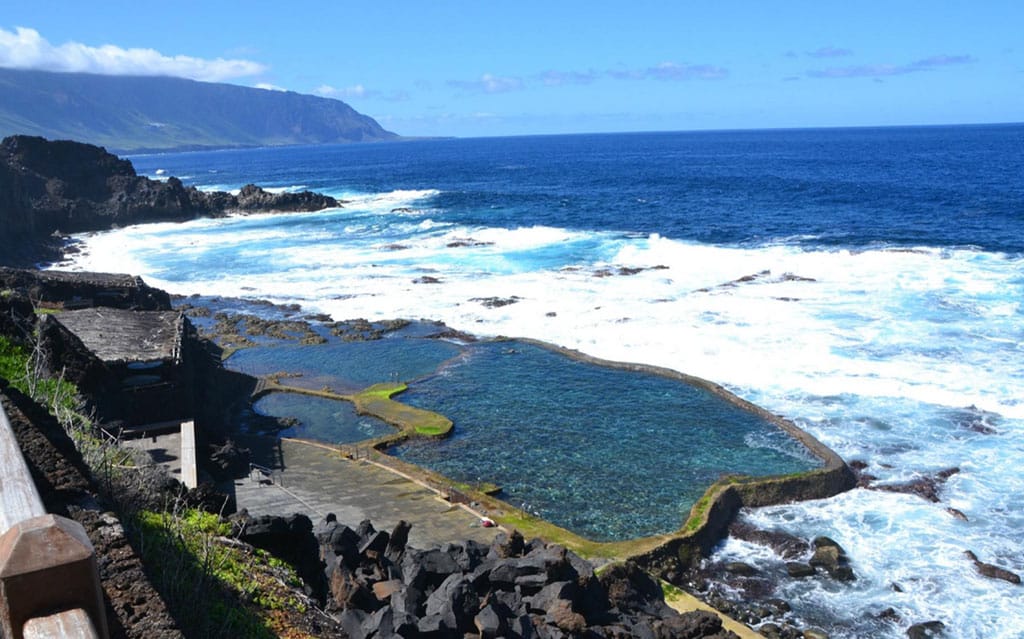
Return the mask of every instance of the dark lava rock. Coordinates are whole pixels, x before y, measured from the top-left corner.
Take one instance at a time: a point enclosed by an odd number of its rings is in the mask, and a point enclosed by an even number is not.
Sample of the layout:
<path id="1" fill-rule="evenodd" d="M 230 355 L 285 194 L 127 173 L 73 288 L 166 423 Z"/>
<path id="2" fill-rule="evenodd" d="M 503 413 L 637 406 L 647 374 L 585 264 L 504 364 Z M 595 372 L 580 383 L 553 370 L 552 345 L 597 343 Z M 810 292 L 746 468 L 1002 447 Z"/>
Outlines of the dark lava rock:
<path id="1" fill-rule="evenodd" d="M 960 468 L 954 467 L 937 472 L 933 475 L 926 475 L 905 483 L 873 486 L 873 489 L 891 492 L 913 494 L 935 503 L 940 502 L 939 492 L 943 484 L 947 481 L 949 477 L 960 472 Z"/>
<path id="2" fill-rule="evenodd" d="M 459 573 L 453 573 L 427 598 L 425 611 L 427 618 L 436 615 L 440 616 L 447 628 L 466 632 L 472 628 L 474 618 L 479 609 L 479 598 L 473 586 L 465 576 Z"/>
<path id="3" fill-rule="evenodd" d="M 967 521 L 969 520 L 966 514 L 959 510 L 951 507 L 946 508 L 946 512 L 953 516 L 953 517 L 962 521 Z"/>
<path id="4" fill-rule="evenodd" d="M 729 573 L 740 576 L 753 576 L 758 574 L 760 572 L 753 566 L 743 562 L 729 562 L 724 565 L 724 569 Z"/>
<path id="5" fill-rule="evenodd" d="M 635 609 L 654 614 L 661 612 L 666 607 L 660 585 L 649 575 L 632 562 L 618 564 L 602 572 L 598 579 L 607 591 L 609 601 L 612 606 L 621 609 Z"/>
<path id="6" fill-rule="evenodd" d="M 36 318 L 34 312 L 34 307 L 27 294 L 7 287 L 0 283 L 4 292 L 0 296 L 0 335 L 26 339 L 30 337 Z M 7 269 L 0 269 L 0 276 L 2 276 L 2 271 Z"/>
<path id="7" fill-rule="evenodd" d="M 517 302 L 523 299 L 517 296 L 512 296 L 505 298 L 497 297 L 475 298 L 470 298 L 470 301 L 477 302 L 488 308 L 497 308 L 517 303 Z"/>
<path id="8" fill-rule="evenodd" d="M 909 627 L 907 631 L 907 636 L 911 639 L 930 639 L 944 636 L 945 623 L 937 620 L 915 624 Z"/>
<path id="9" fill-rule="evenodd" d="M 17 254 L 28 241 L 51 254 L 43 257 L 56 258 L 60 248 L 46 240 L 56 232 L 62 234 L 92 231 L 155 221 L 183 221 L 202 216 L 219 216 L 233 210 L 256 211 L 308 211 L 339 206 L 334 198 L 312 193 L 270 193 L 251 185 L 246 186 L 238 196 L 222 192 L 203 192 L 193 187 L 185 187 L 178 178 L 171 177 L 164 181 L 151 180 L 137 175 L 131 163 L 115 156 L 98 146 L 69 141 L 50 141 L 40 137 L 17 135 L 0 141 L 0 226 L 5 232 L 0 243 L 12 247 L 8 254 Z"/>
<path id="10" fill-rule="evenodd" d="M 494 603 L 490 603 L 483 607 L 480 611 L 474 618 L 474 625 L 481 639 L 495 639 L 496 637 L 506 635 L 508 627 L 506 619 L 512 615 L 499 613 L 498 609 Z"/>
<path id="11" fill-rule="evenodd" d="M 786 565 L 787 572 L 791 578 L 803 578 L 813 576 L 816 572 L 814 567 L 808 564 L 797 562 L 787 562 Z"/>
<path id="12" fill-rule="evenodd" d="M 495 243 L 488 241 L 482 241 L 471 238 L 459 238 L 446 244 L 447 248 L 478 247 L 491 246 Z"/>
<path id="13" fill-rule="evenodd" d="M 741 520 L 736 520 L 729 526 L 729 535 L 735 538 L 771 548 L 779 555 L 785 559 L 796 559 L 804 555 L 811 548 L 807 541 L 791 534 L 780 531 L 770 531 L 761 529 Z"/>
<path id="14" fill-rule="evenodd" d="M 808 563 L 812 566 L 823 568 L 833 578 L 840 581 L 851 581 L 856 579 L 855 575 L 848 564 L 848 558 L 844 549 L 835 541 L 827 537 L 822 536 L 814 539 L 813 544 L 815 551 Z"/>
<path id="15" fill-rule="evenodd" d="M 424 550 L 407 547 L 408 523 L 397 525 L 382 553 L 383 536 L 365 521 L 354 532 L 330 517 L 315 526 L 321 556 L 325 558 L 324 574 L 330 577 L 329 607 L 351 636 L 370 637 L 460 637 L 472 632 L 482 637 L 530 638 L 535 637 L 711 637 L 724 639 L 736 636 L 723 630 L 719 618 L 706 612 L 681 615 L 666 605 L 659 583 L 633 563 L 612 566 L 598 578 L 590 564 L 561 546 L 534 540 L 527 543 L 518 532 L 499 535 L 490 547 L 471 541 Z M 351 567 L 334 550 L 357 548 Z"/>
<path id="16" fill-rule="evenodd" d="M 1021 577 L 1017 574 L 989 563 L 981 562 L 973 552 L 969 550 L 964 553 L 967 558 L 972 561 L 978 573 L 988 578 L 1003 580 L 1013 584 L 1021 585 Z"/>
<path id="17" fill-rule="evenodd" d="M 248 184 L 241 189 L 236 200 L 236 208 L 245 211 L 278 211 L 301 212 L 316 211 L 339 206 L 338 200 L 331 197 L 306 191 L 295 193 L 286 192 L 282 193 L 271 193 L 253 184 Z"/>
<path id="18" fill-rule="evenodd" d="M 395 527 L 390 536 L 386 550 L 386 554 L 389 560 L 393 562 L 397 561 L 401 556 L 405 549 L 408 541 L 408 538 L 412 525 L 402 519 Z"/>

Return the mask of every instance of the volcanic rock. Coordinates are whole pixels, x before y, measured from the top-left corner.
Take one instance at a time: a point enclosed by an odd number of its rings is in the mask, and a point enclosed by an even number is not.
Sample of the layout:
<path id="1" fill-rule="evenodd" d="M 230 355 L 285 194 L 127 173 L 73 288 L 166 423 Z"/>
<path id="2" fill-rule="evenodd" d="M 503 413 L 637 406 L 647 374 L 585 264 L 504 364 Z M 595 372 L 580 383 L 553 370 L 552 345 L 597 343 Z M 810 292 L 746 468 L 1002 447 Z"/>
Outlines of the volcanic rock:
<path id="1" fill-rule="evenodd" d="M 981 562 L 976 555 L 969 550 L 964 553 L 967 558 L 972 561 L 978 573 L 986 577 L 993 579 L 1000 579 L 1017 585 L 1021 584 L 1021 577 L 1017 574 L 989 563 Z"/>

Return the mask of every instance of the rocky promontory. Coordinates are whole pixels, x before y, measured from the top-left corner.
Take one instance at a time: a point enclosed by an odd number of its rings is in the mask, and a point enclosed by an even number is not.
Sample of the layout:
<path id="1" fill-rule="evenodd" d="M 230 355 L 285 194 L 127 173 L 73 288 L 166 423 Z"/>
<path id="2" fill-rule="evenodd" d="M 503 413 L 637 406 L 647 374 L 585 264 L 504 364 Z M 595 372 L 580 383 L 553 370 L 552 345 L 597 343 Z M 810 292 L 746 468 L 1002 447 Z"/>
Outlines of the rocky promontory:
<path id="1" fill-rule="evenodd" d="M 6 138 L 0 143 L 0 228 L 5 229 L 0 239 L 1 262 L 15 265 L 60 258 L 60 235 L 105 230 L 117 227 L 150 222 L 183 221 L 206 216 L 222 216 L 232 212 L 287 212 L 312 211 L 339 206 L 339 202 L 331 197 L 306 191 L 299 193 L 272 193 L 253 185 L 244 186 L 238 195 L 225 192 L 205 192 L 184 184 L 174 176 L 162 182 L 137 175 L 130 161 L 118 157 L 97 146 L 70 141 L 50 141 L 43 138 L 19 135 Z"/>

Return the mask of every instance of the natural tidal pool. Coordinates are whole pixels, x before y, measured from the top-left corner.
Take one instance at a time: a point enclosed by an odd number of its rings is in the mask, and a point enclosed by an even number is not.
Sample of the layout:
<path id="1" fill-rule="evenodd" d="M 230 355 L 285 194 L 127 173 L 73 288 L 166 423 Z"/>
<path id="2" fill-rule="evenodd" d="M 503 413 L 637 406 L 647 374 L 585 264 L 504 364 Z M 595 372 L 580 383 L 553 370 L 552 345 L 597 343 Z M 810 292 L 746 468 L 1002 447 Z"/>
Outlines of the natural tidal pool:
<path id="1" fill-rule="evenodd" d="M 383 381 L 408 382 L 409 389 L 395 400 L 442 414 L 454 421 L 453 436 L 444 440 L 411 440 L 389 449 L 389 454 L 463 482 L 489 482 L 501 486 L 503 500 L 578 534 L 599 541 L 614 541 L 676 531 L 707 487 L 726 473 L 765 476 L 798 472 L 820 467 L 821 462 L 776 425 L 706 389 L 674 378 L 583 361 L 533 343 L 511 340 L 461 344 L 427 337 L 429 328 L 416 323 L 377 340 L 346 342 L 334 337 L 319 346 L 280 342 L 243 349 L 227 360 L 227 367 L 253 375 L 288 374 L 279 380 L 286 385 L 351 393 Z M 280 434 L 338 444 L 367 440 L 394 432 L 392 427 L 375 418 L 358 416 L 348 402 L 277 392 L 262 397 L 253 407 L 259 414 L 296 419 L 297 424 Z"/>
<path id="2" fill-rule="evenodd" d="M 463 482 L 492 482 L 502 486 L 504 500 L 581 535 L 599 541 L 622 540 L 677 530 L 708 486 L 727 472 L 763 476 L 805 471 L 822 465 L 804 447 L 769 421 L 702 388 L 659 375 L 612 368 L 581 361 L 530 343 L 510 341 L 473 344 L 437 374 L 411 386 L 399 401 L 444 414 L 455 422 L 453 437 L 440 441 L 410 441 L 390 449 L 393 455 Z"/>

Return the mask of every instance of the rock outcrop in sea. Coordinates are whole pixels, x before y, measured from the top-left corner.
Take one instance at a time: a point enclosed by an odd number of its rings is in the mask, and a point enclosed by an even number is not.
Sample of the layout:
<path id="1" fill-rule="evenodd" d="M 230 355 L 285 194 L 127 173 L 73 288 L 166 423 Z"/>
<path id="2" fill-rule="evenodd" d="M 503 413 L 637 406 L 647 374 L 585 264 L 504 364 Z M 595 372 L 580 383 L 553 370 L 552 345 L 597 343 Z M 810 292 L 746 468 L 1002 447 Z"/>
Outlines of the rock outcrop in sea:
<path id="1" fill-rule="evenodd" d="M 130 161 L 119 158 L 101 147 L 70 141 L 50 141 L 43 138 L 19 135 L 6 138 L 0 143 L 0 228 L 4 229 L 0 244 L 4 256 L 0 262 L 15 265 L 60 257 L 58 236 L 150 222 L 183 221 L 205 216 L 222 216 L 233 211 L 256 212 L 285 212 L 312 211 L 339 206 L 339 202 L 331 197 L 306 191 L 299 193 L 271 193 L 253 185 L 244 186 L 238 195 L 225 192 L 205 192 L 185 185 L 175 176 L 161 182 L 137 175 Z"/>

